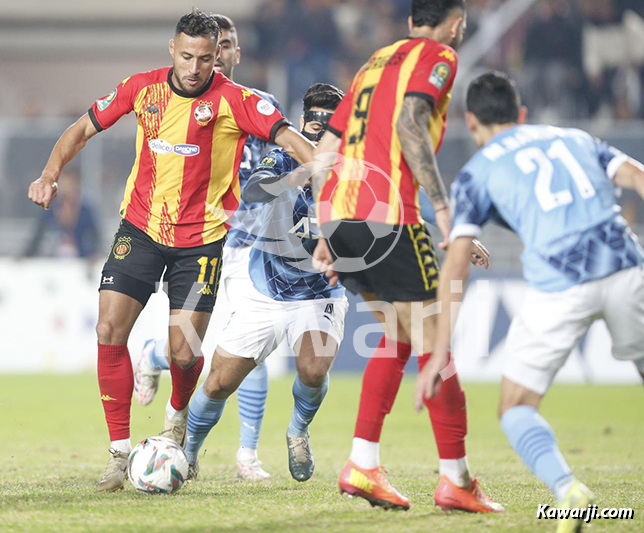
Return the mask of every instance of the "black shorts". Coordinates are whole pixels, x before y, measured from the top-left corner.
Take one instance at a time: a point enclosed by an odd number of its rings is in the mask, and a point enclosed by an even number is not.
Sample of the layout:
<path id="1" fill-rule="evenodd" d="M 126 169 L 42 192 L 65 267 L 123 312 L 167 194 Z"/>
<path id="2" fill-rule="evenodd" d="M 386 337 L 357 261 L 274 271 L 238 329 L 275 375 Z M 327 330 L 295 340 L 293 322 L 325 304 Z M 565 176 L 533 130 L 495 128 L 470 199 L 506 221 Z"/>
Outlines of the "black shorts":
<path id="1" fill-rule="evenodd" d="M 222 264 L 222 254 L 225 238 L 202 246 L 187 248 L 170 247 L 159 244 L 144 232 L 126 220 L 122 220 L 103 268 L 99 290 L 110 290 L 125 294 L 135 299 L 145 306 L 149 298 L 157 290 L 157 286 L 163 274 L 164 288 L 170 300 L 170 309 L 184 309 L 192 311 L 213 312 Z"/>
<path id="2" fill-rule="evenodd" d="M 401 301 L 423 301 L 436 298 L 439 268 L 431 238 L 423 223 L 395 226 L 363 221 L 346 220 L 326 223 L 322 227 L 322 232 L 327 239 L 334 258 L 339 277 L 345 287 L 353 293 L 373 292 L 379 300 L 388 302 Z"/>

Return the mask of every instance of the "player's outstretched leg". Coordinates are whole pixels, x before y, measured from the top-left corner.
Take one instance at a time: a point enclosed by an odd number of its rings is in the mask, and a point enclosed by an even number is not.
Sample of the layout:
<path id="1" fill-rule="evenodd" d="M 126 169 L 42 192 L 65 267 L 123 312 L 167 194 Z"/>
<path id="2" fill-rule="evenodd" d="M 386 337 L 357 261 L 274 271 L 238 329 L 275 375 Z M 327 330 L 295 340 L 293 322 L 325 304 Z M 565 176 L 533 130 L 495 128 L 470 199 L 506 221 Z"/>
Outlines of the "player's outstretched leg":
<path id="1" fill-rule="evenodd" d="M 443 382 L 438 395 L 434 398 L 426 399 L 425 404 L 429 412 L 439 456 L 440 481 L 434 494 L 435 504 L 444 510 L 458 509 L 473 512 L 504 512 L 503 507 L 486 496 L 476 479 L 472 479 L 465 450 L 465 439 L 467 432 L 467 419 L 465 394 L 456 374 Z M 419 367 L 421 371 L 432 355 L 429 353 L 419 357 Z"/>
<path id="2" fill-rule="evenodd" d="M 404 373 L 404 368 L 409 359 L 411 352 L 411 344 L 389 340 L 384 335 L 364 371 L 358 414 L 350 459 L 341 473 L 339 482 L 340 492 L 367 499 L 373 506 L 377 505 L 389 509 L 409 509 L 409 500 L 398 492 L 385 477 L 379 462 L 379 442 L 385 416 L 391 411 Z"/>
<path id="3" fill-rule="evenodd" d="M 304 333 L 297 341 L 294 348 L 298 373 L 295 379 L 292 390 L 294 401 L 294 408 L 291 421 L 287 430 L 286 439 L 288 448 L 289 470 L 294 480 L 302 482 L 308 480 L 313 475 L 315 463 L 310 444 L 310 437 L 308 429 L 325 397 L 328 390 L 329 378 L 328 374 L 339 345 L 327 332 L 309 332 Z"/>
<path id="4" fill-rule="evenodd" d="M 258 443 L 264 414 L 269 383 L 267 365 L 261 362 L 244 380 L 237 391 L 240 425 L 240 447 L 237 453 L 236 459 L 239 479 L 260 480 L 269 478 L 270 474 L 264 470 L 257 454 Z"/>
<path id="5" fill-rule="evenodd" d="M 130 433 L 130 412 L 133 387 L 133 378 L 132 365 L 127 345 L 127 340 L 132 327 L 143 307 L 141 303 L 124 294 L 112 291 L 102 290 L 99 299 L 99 318 L 97 326 L 98 344 L 98 357 L 97 370 L 100 393 L 111 442 L 110 455 L 103 477 L 96 486 L 96 491 L 115 491 L 123 488 L 127 467 L 127 459 L 131 450 Z"/>
<path id="6" fill-rule="evenodd" d="M 160 435 L 171 439 L 182 447 L 185 442 L 188 414 L 188 404 L 196 388 L 204 363 L 204 359 L 200 349 L 211 316 L 211 312 L 193 312 L 189 313 L 181 310 L 171 310 L 171 325 L 169 329 L 169 353 L 171 358 L 170 369 L 172 381 L 172 394 L 166 406 L 166 414 L 162 431 Z"/>
<path id="7" fill-rule="evenodd" d="M 167 352 L 167 339 L 149 339 L 145 343 L 138 363 L 134 375 L 134 397 L 139 404 L 144 406 L 148 405 L 153 401 L 158 389 L 162 370 L 170 370 L 170 362 Z"/>
<path id="8" fill-rule="evenodd" d="M 583 508 L 594 503 L 594 494 L 584 485 L 577 481 L 559 449 L 554 432 L 545 419 L 538 413 L 537 408 L 542 395 L 525 388 L 503 377 L 500 414 L 501 414 L 501 426 L 513 448 L 532 472 L 544 482 L 555 496 L 561 508 Z M 559 520 L 557 533 L 571 533 L 580 531 L 584 519 L 570 519 Z"/>
<path id="9" fill-rule="evenodd" d="M 217 348 L 214 355 L 210 372 L 204 383 L 195 393 L 188 410 L 187 433 L 185 451 L 189 464 L 189 472 L 188 479 L 195 479 L 198 473 L 199 467 L 198 460 L 199 452 L 209 432 L 218 422 L 223 412 L 227 398 L 236 391 L 242 381 L 255 366 L 255 362 L 251 359 L 236 357 L 224 351 L 220 348 Z"/>

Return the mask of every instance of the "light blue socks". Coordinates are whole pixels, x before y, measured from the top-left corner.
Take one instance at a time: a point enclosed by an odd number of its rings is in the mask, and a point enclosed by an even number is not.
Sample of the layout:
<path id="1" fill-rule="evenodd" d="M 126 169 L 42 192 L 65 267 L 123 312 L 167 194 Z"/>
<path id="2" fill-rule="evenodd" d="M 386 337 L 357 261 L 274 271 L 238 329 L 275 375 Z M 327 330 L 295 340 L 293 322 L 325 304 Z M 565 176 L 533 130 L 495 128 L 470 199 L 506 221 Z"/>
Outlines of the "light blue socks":
<path id="1" fill-rule="evenodd" d="M 246 448 L 257 449 L 261 426 L 263 420 L 269 384 L 268 371 L 265 363 L 262 363 L 250 372 L 241 384 L 237 392 L 238 399 L 240 426 L 240 445 Z"/>
<path id="2" fill-rule="evenodd" d="M 189 463 L 193 464 L 197 460 L 199 451 L 210 430 L 217 424 L 221 417 L 225 406 L 226 400 L 210 399 L 205 393 L 202 384 L 195 393 L 189 406 L 187 438 L 185 448 L 185 452 L 188 459 Z"/>
<path id="3" fill-rule="evenodd" d="M 291 421 L 288 427 L 288 435 L 292 437 L 303 437 L 307 434 L 308 428 L 326 395 L 328 389 L 329 377 L 327 373 L 326 378 L 321 386 L 316 388 L 309 387 L 303 384 L 298 375 L 295 379 L 292 390 L 294 401 L 294 409 Z"/>
<path id="4" fill-rule="evenodd" d="M 501 426 L 512 446 L 532 472 L 545 483 L 560 502 L 564 500 L 567 490 L 573 481 L 574 477 L 567 463 L 559 450 L 554 432 L 544 418 L 537 411 L 535 407 L 520 405 L 512 408 L 505 412 L 501 419 Z"/>

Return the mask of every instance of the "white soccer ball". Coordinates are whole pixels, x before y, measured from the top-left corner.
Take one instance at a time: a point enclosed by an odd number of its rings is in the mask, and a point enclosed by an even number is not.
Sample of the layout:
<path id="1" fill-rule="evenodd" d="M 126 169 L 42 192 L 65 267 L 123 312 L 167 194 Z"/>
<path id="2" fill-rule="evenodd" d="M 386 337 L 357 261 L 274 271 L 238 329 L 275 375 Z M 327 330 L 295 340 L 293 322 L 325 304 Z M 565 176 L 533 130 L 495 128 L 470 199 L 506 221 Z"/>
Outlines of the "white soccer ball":
<path id="1" fill-rule="evenodd" d="M 182 448 L 172 440 L 164 437 L 150 437 L 140 442 L 131 452 L 128 459 L 128 476 L 135 489 L 148 493 L 170 493 L 179 490 L 183 484 L 188 474 L 188 461 Z"/>

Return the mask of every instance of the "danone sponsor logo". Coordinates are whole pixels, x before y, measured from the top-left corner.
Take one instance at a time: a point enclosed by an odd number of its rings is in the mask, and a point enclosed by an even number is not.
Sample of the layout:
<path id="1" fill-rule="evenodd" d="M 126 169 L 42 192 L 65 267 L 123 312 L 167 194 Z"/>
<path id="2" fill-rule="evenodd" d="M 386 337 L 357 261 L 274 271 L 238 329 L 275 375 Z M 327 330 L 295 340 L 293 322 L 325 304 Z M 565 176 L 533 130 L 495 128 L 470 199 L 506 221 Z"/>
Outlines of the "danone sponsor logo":
<path id="1" fill-rule="evenodd" d="M 200 148 L 198 145 L 188 144 L 178 144 L 174 146 L 173 151 L 177 154 L 187 157 L 195 156 L 200 153 Z"/>
<path id="2" fill-rule="evenodd" d="M 171 153 L 173 149 L 173 145 L 165 140 L 159 139 L 151 139 L 148 144 L 149 148 L 154 152 L 160 154 L 167 154 Z"/>

